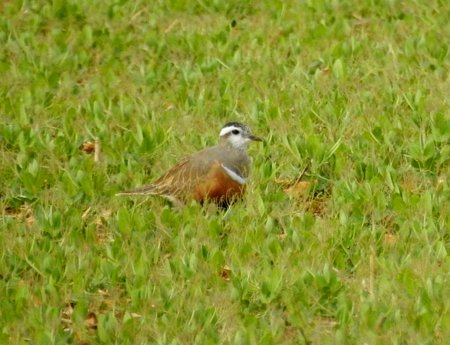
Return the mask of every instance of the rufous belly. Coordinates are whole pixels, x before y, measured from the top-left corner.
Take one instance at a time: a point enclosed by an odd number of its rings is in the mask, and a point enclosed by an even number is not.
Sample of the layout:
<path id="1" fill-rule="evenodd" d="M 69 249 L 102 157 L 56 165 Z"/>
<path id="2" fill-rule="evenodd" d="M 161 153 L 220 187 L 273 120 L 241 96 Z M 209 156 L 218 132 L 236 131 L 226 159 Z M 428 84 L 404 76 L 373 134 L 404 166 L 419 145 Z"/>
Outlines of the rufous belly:
<path id="1" fill-rule="evenodd" d="M 232 202 L 232 201 L 241 197 L 245 190 L 245 186 L 232 179 L 222 167 L 219 162 L 215 162 L 212 167 L 206 178 L 194 188 L 193 197 L 196 201 L 202 202 L 206 200 L 210 200 L 220 204 Z"/>

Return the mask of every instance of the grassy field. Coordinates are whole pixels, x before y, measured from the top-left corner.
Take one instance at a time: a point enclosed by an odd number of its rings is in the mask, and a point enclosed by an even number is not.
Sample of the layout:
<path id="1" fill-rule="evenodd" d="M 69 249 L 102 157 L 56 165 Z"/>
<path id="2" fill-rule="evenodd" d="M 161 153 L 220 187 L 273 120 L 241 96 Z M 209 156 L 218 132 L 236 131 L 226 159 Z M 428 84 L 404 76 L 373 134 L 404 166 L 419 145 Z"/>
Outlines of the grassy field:
<path id="1" fill-rule="evenodd" d="M 0 5 L 0 344 L 448 344 L 450 337 L 450 44 L 450 10 L 447 1 L 331 1 L 172 0 L 166 1 L 10 0 Z M 152 181 L 183 156 L 216 143 L 221 125 L 234 120 L 245 122 L 267 142 L 250 147 L 253 168 L 246 198 L 226 213 L 192 204 L 178 212 L 159 198 L 117 198 L 114 193 Z M 96 139 L 101 147 L 100 159 L 96 162 L 88 146 Z"/>

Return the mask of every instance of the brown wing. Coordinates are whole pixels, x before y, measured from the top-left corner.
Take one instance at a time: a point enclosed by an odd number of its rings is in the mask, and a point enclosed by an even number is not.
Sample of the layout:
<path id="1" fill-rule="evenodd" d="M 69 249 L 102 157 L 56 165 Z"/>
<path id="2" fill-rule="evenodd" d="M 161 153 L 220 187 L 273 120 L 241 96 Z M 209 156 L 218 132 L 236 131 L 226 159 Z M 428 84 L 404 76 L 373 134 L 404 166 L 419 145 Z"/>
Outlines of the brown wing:
<path id="1" fill-rule="evenodd" d="M 209 164 L 198 164 L 198 161 L 192 157 L 188 157 L 177 164 L 152 184 L 155 194 L 164 195 L 169 195 L 184 199 L 188 194 L 192 193 L 192 191 L 199 182 L 206 178 L 209 168 Z"/>
<path id="2" fill-rule="evenodd" d="M 163 175 L 152 183 L 132 190 L 121 193 L 118 195 L 157 195 L 166 196 L 179 199 L 185 199 L 188 195 L 192 193 L 196 186 L 206 178 L 211 166 L 212 166 L 213 160 L 205 159 L 203 152 L 200 152 L 194 156 L 187 157 L 178 163 Z"/>

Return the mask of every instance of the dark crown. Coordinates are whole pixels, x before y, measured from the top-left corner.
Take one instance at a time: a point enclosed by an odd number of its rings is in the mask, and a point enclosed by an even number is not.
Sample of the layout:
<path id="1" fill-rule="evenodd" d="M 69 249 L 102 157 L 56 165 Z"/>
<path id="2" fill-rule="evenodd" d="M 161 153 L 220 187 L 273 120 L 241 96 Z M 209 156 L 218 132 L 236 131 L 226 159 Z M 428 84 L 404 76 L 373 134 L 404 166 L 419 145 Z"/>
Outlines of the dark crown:
<path id="1" fill-rule="evenodd" d="M 245 124 L 238 122 L 229 122 L 225 124 L 222 128 L 222 129 L 224 128 L 233 126 L 239 128 L 243 129 L 245 131 L 249 131 L 249 129 Z"/>

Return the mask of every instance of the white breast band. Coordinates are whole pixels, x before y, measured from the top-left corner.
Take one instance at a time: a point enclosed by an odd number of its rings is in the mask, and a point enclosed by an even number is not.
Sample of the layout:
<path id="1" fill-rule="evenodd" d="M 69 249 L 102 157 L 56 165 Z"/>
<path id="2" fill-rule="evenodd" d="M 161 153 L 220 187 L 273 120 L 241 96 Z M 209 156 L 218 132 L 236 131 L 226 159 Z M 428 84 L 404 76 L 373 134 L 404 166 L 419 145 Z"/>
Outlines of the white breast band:
<path id="1" fill-rule="evenodd" d="M 236 182 L 242 185 L 244 185 L 246 182 L 246 178 L 243 177 L 238 174 L 234 171 L 228 168 L 222 164 L 221 165 L 227 173 L 231 178 L 232 179 Z"/>

